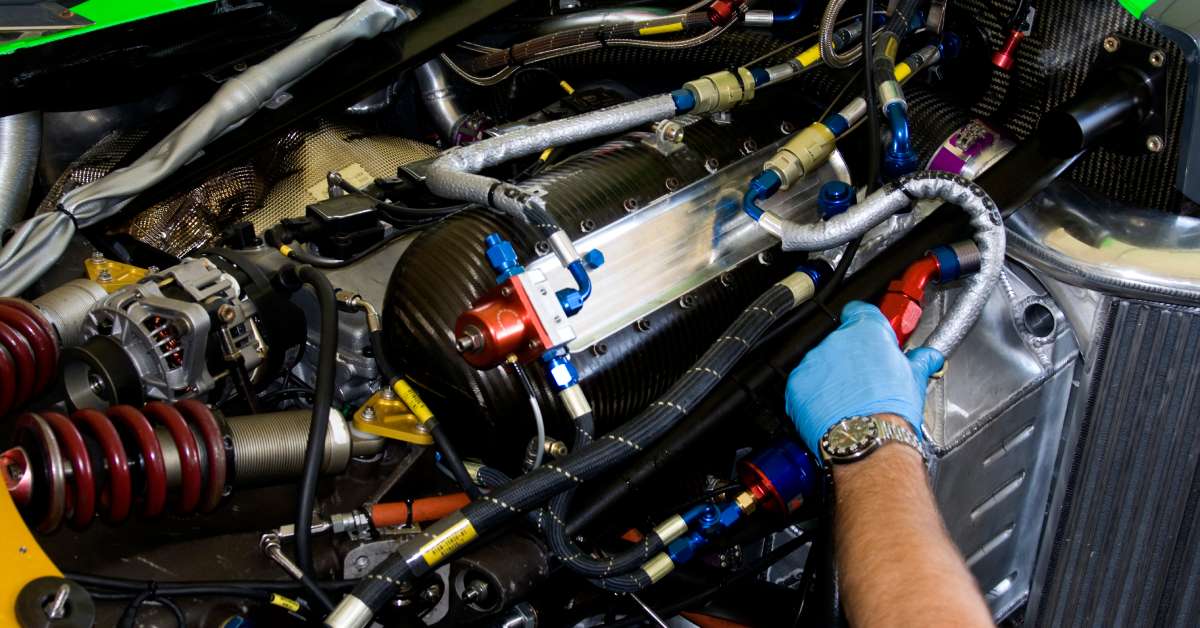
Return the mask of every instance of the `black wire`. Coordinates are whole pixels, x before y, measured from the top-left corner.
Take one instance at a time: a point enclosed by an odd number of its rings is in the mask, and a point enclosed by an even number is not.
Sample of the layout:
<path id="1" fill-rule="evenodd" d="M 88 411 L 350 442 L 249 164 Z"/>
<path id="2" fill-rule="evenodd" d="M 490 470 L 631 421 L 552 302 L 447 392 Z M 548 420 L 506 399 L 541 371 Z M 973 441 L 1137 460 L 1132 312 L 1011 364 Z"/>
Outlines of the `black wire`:
<path id="1" fill-rule="evenodd" d="M 132 628 L 136 623 L 136 618 L 141 606 L 146 603 L 153 602 L 158 603 L 168 608 L 174 615 L 179 628 L 186 628 L 186 618 L 178 605 L 150 589 L 134 598 L 125 609 L 117 625 L 121 628 Z"/>
<path id="2" fill-rule="evenodd" d="M 301 573 L 298 581 L 317 601 L 326 613 L 332 612 L 334 608 L 332 600 L 320 587 L 315 579 L 306 573 Z"/>
<path id="3" fill-rule="evenodd" d="M 309 266 L 300 266 L 291 268 L 299 281 L 312 287 L 317 296 L 320 308 L 320 339 L 314 403 L 308 442 L 305 449 L 304 464 L 298 491 L 294 538 L 298 566 L 305 575 L 311 578 L 314 574 L 311 540 L 311 526 L 318 481 L 324 450 L 334 392 L 338 326 L 338 313 L 336 297 L 332 286 L 324 274 Z"/>
<path id="4" fill-rule="evenodd" d="M 336 269 L 346 267 L 364 259 L 418 228 L 414 226 L 394 230 L 393 233 L 368 247 L 352 258 L 344 259 L 329 258 L 311 253 L 300 247 L 292 248 L 288 256 L 297 261 L 314 267 L 326 269 Z"/>
<path id="5" fill-rule="evenodd" d="M 876 189 L 879 165 L 881 158 L 881 145 L 879 116 L 876 105 L 875 90 L 875 82 L 873 62 L 873 37 L 868 36 L 863 38 L 863 54 L 862 58 L 864 63 L 863 74 L 866 87 L 865 98 L 868 115 L 868 134 L 867 138 L 869 151 L 866 188 L 868 194 Z M 864 32 L 871 32 L 874 27 L 874 0 L 865 0 L 864 15 L 870 16 L 869 20 L 870 28 L 864 28 Z"/>

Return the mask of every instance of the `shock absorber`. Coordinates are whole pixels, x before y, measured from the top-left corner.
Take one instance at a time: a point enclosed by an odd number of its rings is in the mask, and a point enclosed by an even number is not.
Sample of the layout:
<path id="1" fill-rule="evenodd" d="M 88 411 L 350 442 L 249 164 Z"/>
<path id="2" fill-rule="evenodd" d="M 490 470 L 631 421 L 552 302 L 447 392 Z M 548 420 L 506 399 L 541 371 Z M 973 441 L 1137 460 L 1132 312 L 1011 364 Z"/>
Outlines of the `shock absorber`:
<path id="1" fill-rule="evenodd" d="M 59 348 L 57 338 L 50 324 L 38 309 L 28 302 L 12 298 L 2 298 L 0 302 L 0 417 L 26 403 L 44 391 L 54 380 L 58 368 Z"/>
<path id="2" fill-rule="evenodd" d="M 31 302 L 14 298 L 0 298 L 0 418 L 28 403 L 47 389 L 54 381 L 59 370 L 61 348 L 79 343 L 81 330 L 90 308 L 108 294 L 98 284 L 81 278 L 62 285 Z"/>
<path id="3" fill-rule="evenodd" d="M 15 423 L 14 447 L 0 454 L 0 464 L 10 494 L 26 519 L 41 533 L 54 532 L 66 521 L 78 530 L 87 527 L 98 514 L 112 525 L 126 520 L 136 508 L 145 517 L 157 517 L 168 510 L 180 514 L 211 511 L 236 487 L 276 483 L 300 477 L 309 430 L 310 412 L 306 409 L 227 418 L 193 398 L 172 404 L 153 402 L 139 409 L 126 405 L 113 406 L 104 411 L 81 408 L 68 416 L 52 411 L 22 414 Z M 382 446 L 382 438 L 351 431 L 342 414 L 331 410 L 329 431 L 325 441 L 322 473 L 335 474 L 345 470 L 351 457 L 375 454 Z"/>

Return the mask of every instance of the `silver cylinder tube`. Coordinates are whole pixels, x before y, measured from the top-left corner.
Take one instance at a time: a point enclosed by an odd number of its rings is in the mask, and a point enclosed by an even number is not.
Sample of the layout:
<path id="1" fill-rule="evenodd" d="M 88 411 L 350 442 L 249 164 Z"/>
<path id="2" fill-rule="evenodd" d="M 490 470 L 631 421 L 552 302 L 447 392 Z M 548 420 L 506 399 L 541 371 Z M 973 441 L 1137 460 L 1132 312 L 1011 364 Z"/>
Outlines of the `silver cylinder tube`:
<path id="1" fill-rule="evenodd" d="M 416 67 L 415 73 L 422 98 L 426 109 L 436 126 L 443 140 L 450 144 L 455 144 L 458 130 L 462 121 L 466 114 L 459 106 L 442 62 L 436 58 Z"/>
<path id="2" fill-rule="evenodd" d="M 62 347 L 77 346 L 83 342 L 83 327 L 92 308 L 109 294 L 98 284 L 86 279 L 76 279 L 59 286 L 32 301 L 57 332 L 59 342 Z"/>
<path id="3" fill-rule="evenodd" d="M 0 117 L 0 232 L 15 224 L 23 217 L 27 206 L 40 152 L 42 128 L 42 114 L 38 110 Z"/>
<path id="4" fill-rule="evenodd" d="M 296 410 L 226 418 L 232 445 L 235 484 L 240 486 L 250 484 L 256 485 L 297 479 L 302 471 L 312 415 L 311 410 Z M 344 471 L 351 457 L 352 443 L 347 422 L 340 412 L 330 409 L 329 426 L 324 446 L 321 469 L 323 474 L 335 474 Z"/>

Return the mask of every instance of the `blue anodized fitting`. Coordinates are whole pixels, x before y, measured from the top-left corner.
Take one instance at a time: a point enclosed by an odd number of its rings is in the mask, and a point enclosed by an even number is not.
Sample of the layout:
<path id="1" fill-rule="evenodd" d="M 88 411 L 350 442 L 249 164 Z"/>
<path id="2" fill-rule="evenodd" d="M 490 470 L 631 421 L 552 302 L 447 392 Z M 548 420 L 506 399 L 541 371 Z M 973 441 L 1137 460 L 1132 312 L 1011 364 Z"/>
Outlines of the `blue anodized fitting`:
<path id="1" fill-rule="evenodd" d="M 513 276 L 525 272 L 511 243 L 505 239 L 498 233 L 491 233 L 485 237 L 485 256 L 492 267 L 498 274 L 495 280 L 499 285 Z"/>
<path id="2" fill-rule="evenodd" d="M 909 134 L 909 124 L 903 103 L 895 102 L 888 105 L 886 112 L 891 130 L 891 140 L 883 158 L 883 169 L 886 176 L 893 178 L 905 175 L 915 171 L 919 165 L 919 158 L 916 152 L 912 147 Z"/>
<path id="3" fill-rule="evenodd" d="M 855 202 L 855 192 L 852 186 L 840 180 L 831 180 L 824 183 L 821 187 L 818 198 L 818 206 L 823 217 L 827 219 L 844 212 Z"/>
<path id="4" fill-rule="evenodd" d="M 546 353 L 542 358 L 546 371 L 548 382 L 559 392 L 565 390 L 578 383 L 579 379 L 578 372 L 566 350 L 560 349 Z"/>

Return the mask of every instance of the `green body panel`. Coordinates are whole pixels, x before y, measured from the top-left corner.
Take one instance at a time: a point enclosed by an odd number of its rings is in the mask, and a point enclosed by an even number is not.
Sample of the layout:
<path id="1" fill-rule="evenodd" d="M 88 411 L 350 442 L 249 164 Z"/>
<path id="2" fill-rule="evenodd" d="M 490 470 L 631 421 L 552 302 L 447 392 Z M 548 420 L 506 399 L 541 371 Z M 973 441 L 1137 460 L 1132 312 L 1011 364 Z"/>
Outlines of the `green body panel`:
<path id="1" fill-rule="evenodd" d="M 73 8 L 75 13 L 94 22 L 90 25 L 52 33 L 34 38 L 17 40 L 0 43 L 0 55 L 7 54 L 19 49 L 26 48 L 81 35 L 86 33 L 175 11 L 211 3 L 216 0 L 88 0 Z"/>

